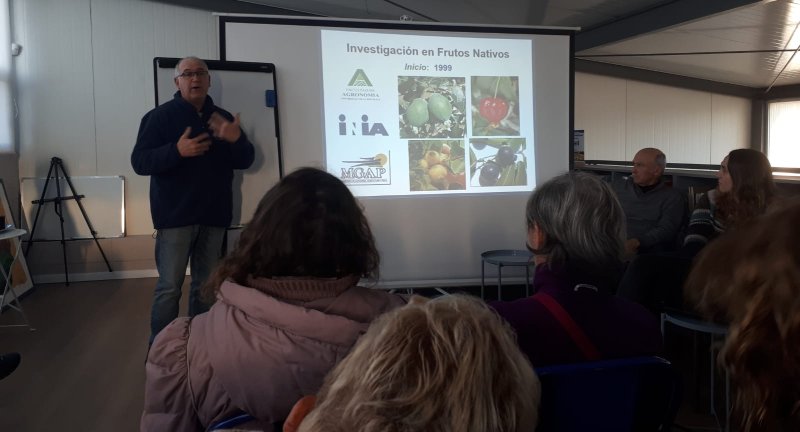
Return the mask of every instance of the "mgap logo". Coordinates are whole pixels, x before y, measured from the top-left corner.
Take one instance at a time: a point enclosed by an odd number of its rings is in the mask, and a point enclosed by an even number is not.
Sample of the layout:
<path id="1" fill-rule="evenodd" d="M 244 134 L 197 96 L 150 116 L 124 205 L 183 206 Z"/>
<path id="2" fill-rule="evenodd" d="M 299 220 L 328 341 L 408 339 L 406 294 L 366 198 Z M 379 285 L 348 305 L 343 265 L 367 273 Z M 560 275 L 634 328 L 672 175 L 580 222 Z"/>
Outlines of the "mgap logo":
<path id="1" fill-rule="evenodd" d="M 347 84 L 346 88 L 342 93 L 342 100 L 380 100 L 380 96 L 374 88 L 369 78 L 363 69 L 357 69 Z"/>
<path id="2" fill-rule="evenodd" d="M 384 185 L 391 184 L 391 175 L 389 161 L 389 155 L 380 153 L 371 157 L 362 157 L 358 160 L 342 161 L 342 165 L 347 163 L 348 167 L 341 167 L 340 179 L 346 184 L 353 185 Z"/>

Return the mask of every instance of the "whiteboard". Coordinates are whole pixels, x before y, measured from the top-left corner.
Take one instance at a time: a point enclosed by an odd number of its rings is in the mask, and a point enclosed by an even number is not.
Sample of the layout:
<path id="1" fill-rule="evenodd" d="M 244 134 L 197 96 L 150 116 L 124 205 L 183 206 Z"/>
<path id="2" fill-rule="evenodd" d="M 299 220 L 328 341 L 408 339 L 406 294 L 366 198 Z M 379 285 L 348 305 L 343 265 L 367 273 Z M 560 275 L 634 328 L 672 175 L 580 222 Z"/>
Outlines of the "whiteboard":
<path id="1" fill-rule="evenodd" d="M 74 187 L 74 193 L 63 177 L 52 177 L 47 187 L 45 199 L 51 199 L 58 196 L 57 180 L 62 197 L 68 197 L 77 194 L 85 196 L 81 200 L 89 221 L 97 233 L 97 238 L 110 238 L 123 237 L 125 233 L 125 205 L 124 176 L 84 176 L 82 177 L 69 177 Z M 31 202 L 41 198 L 47 178 L 21 178 L 21 197 L 24 216 L 29 232 L 34 229 L 34 219 L 40 206 Z M 64 239 L 91 239 L 92 235 L 76 201 L 71 199 L 62 201 L 64 221 Z M 32 240 L 61 240 L 61 225 L 53 202 L 46 202 L 41 207 Z"/>
<path id="2" fill-rule="evenodd" d="M 234 114 L 239 113 L 242 128 L 255 148 L 255 159 L 251 167 L 246 170 L 234 170 L 233 191 L 233 211 L 232 226 L 243 225 L 250 221 L 259 201 L 266 191 L 280 180 L 282 172 L 279 135 L 276 126 L 277 107 L 267 107 L 267 91 L 274 92 L 275 88 L 274 64 L 266 63 L 242 62 L 231 62 L 204 60 L 208 65 L 212 81 L 209 94 L 216 105 Z M 157 57 L 154 61 L 156 89 L 156 106 L 173 99 L 176 88 L 174 81 L 174 67 L 180 59 Z"/>

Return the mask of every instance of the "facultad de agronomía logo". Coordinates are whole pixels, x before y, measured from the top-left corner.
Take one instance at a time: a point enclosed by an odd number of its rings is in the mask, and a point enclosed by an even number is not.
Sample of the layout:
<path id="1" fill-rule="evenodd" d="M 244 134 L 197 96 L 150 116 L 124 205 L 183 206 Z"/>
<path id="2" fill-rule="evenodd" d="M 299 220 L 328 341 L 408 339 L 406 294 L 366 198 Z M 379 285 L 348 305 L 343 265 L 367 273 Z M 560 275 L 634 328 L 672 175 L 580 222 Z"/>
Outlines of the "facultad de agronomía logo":
<path id="1" fill-rule="evenodd" d="M 357 160 L 352 160 L 342 161 L 343 166 L 341 167 L 340 178 L 345 184 L 356 185 L 384 185 L 391 184 L 391 173 L 388 154 L 380 153 L 374 156 L 368 157 L 362 157 Z"/>
<path id="2" fill-rule="evenodd" d="M 342 94 L 342 100 L 380 100 L 380 95 L 374 88 L 370 79 L 364 71 L 363 69 L 357 69 L 352 76 Z"/>

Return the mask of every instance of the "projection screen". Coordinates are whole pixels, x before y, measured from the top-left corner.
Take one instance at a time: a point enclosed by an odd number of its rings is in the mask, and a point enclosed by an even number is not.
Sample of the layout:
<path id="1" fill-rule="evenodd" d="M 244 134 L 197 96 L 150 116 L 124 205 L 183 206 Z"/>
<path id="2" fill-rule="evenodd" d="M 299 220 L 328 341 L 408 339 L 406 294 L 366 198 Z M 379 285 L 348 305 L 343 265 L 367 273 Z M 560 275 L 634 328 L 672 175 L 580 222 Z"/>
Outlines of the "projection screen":
<path id="1" fill-rule="evenodd" d="M 381 253 L 381 287 L 424 287 L 480 284 L 482 251 L 496 249 L 524 249 L 526 232 L 524 210 L 526 199 L 537 184 L 570 169 L 573 89 L 572 42 L 574 29 L 459 25 L 228 15 L 220 15 L 220 60 L 274 63 L 276 70 L 280 129 L 286 172 L 302 166 L 320 166 L 343 180 L 363 203 Z"/>

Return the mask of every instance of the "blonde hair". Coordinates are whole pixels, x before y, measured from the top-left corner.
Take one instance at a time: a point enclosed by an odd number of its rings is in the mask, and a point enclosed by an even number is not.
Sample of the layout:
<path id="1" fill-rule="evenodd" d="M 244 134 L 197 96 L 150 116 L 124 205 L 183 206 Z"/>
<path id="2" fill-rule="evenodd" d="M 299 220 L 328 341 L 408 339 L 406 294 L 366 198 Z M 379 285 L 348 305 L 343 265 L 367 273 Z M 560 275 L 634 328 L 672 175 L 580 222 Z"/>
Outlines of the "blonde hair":
<path id="1" fill-rule="evenodd" d="M 698 260 L 686 284 L 687 294 L 707 317 L 729 323 L 729 333 L 721 354 L 721 363 L 728 369 L 737 385 L 736 406 L 742 415 L 744 431 L 800 430 L 800 317 L 800 206 L 800 201 L 794 200 L 791 204 L 782 206 L 751 222 L 750 226 L 728 232 L 705 248 Z"/>
<path id="2" fill-rule="evenodd" d="M 510 327 L 481 301 L 465 296 L 451 295 L 424 302 L 414 301 L 383 316 L 374 322 L 353 350 L 327 377 L 314 410 L 302 422 L 299 432 L 319 431 L 402 432 L 424 431 L 435 432 L 501 432 L 532 431 L 536 427 L 540 394 L 539 382 L 530 364 L 518 348 Z"/>

